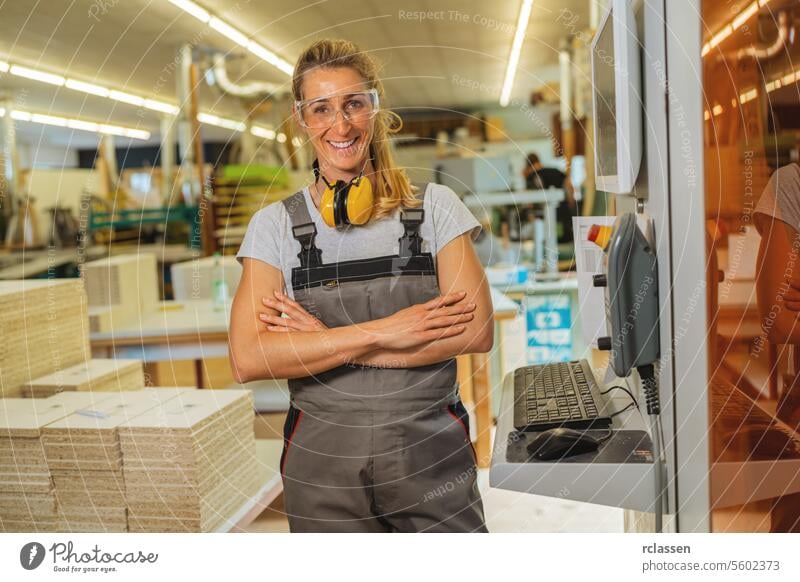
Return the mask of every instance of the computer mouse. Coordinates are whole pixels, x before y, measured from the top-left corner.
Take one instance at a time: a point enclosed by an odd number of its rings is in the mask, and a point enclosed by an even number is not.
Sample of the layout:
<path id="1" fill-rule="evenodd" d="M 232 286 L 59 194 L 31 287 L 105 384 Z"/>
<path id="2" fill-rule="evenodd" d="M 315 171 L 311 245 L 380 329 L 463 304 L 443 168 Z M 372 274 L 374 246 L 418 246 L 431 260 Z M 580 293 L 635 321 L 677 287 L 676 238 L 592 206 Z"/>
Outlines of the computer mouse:
<path id="1" fill-rule="evenodd" d="M 541 460 L 550 460 L 563 458 L 597 450 L 600 444 L 598 440 L 582 431 L 559 427 L 547 430 L 537 435 L 527 446 L 527 451 L 535 458 Z"/>

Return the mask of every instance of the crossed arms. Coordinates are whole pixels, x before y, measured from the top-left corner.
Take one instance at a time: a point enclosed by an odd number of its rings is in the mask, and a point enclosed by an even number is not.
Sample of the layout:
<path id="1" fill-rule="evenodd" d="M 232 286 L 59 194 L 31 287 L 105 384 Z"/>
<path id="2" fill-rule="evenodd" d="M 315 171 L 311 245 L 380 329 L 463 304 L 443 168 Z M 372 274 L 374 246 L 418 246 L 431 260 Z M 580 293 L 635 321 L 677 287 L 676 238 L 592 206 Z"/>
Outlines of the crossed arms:
<path id="1" fill-rule="evenodd" d="M 254 259 L 244 258 L 242 277 L 234 299 L 231 314 L 229 341 L 229 358 L 236 380 L 241 383 L 268 378 L 296 378 L 320 373 L 347 363 L 392 368 L 411 368 L 443 361 L 463 353 L 489 352 L 493 344 L 492 304 L 488 284 L 468 234 L 463 234 L 446 245 L 437 255 L 437 276 L 442 295 L 430 301 L 403 309 L 388 317 L 359 324 L 329 329 L 284 294 L 283 274 L 275 267 Z"/>

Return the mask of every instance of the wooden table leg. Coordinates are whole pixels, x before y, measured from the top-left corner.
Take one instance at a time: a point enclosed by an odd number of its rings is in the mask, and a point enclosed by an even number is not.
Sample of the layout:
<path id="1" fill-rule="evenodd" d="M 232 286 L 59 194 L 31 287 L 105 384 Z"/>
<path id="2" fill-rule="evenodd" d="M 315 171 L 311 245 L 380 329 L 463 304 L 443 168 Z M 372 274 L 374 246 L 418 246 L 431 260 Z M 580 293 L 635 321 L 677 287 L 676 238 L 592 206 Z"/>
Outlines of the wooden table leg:
<path id="1" fill-rule="evenodd" d="M 143 365 L 146 382 L 147 386 L 159 386 L 158 362 L 145 362 Z"/>
<path id="2" fill-rule="evenodd" d="M 468 355 L 460 355 L 456 357 L 457 363 L 457 377 L 459 385 L 459 392 L 462 402 L 467 406 L 472 407 L 474 403 L 474 399 L 472 383 L 472 378 L 471 357 Z"/>
<path id="3" fill-rule="evenodd" d="M 485 468 L 490 465 L 491 457 L 491 429 L 492 425 L 491 402 L 491 383 L 489 373 L 489 359 L 487 353 L 470 354 L 471 361 L 472 381 L 477 438 L 476 447 L 477 464 L 479 468 Z"/>
<path id="4" fill-rule="evenodd" d="M 198 389 L 204 389 L 203 360 L 195 360 L 194 363 L 195 370 L 196 382 Z"/>

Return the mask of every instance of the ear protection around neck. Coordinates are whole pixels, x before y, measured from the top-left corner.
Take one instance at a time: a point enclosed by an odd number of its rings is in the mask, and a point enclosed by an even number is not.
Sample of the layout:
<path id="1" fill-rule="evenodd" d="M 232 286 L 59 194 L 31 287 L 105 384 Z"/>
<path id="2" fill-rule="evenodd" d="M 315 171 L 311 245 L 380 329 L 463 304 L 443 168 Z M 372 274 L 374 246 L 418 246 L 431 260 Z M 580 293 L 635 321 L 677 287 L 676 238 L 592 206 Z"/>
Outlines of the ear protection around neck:
<path id="1" fill-rule="evenodd" d="M 325 223 L 329 226 L 338 228 L 349 224 L 362 225 L 366 223 L 372 215 L 374 200 L 371 182 L 360 174 L 349 181 L 337 180 L 333 184 L 329 183 L 325 177 L 321 175 L 318 160 L 314 160 L 312 166 L 317 182 L 321 177 L 326 186 L 326 188 L 321 197 L 320 212 Z"/>

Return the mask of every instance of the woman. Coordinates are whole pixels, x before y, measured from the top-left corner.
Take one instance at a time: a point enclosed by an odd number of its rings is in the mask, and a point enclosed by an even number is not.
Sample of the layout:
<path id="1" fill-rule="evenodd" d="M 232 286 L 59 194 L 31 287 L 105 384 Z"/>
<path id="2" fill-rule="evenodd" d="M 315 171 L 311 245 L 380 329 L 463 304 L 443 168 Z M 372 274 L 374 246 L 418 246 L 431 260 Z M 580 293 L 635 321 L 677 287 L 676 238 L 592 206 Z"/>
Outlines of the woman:
<path id="1" fill-rule="evenodd" d="M 388 138 L 400 119 L 379 105 L 384 93 L 373 60 L 348 40 L 322 40 L 311 45 L 298 59 L 293 78 L 293 117 L 316 152 L 314 183 L 287 199 L 262 209 L 252 219 L 238 256 L 244 271 L 231 311 L 231 365 L 240 383 L 265 378 L 290 378 L 291 407 L 286 420 L 284 449 L 281 461 L 286 510 L 292 531 L 404 532 L 415 531 L 486 531 L 465 410 L 458 397 L 454 355 L 490 351 L 494 340 L 489 289 L 471 241 L 481 228 L 451 190 L 439 185 L 412 186 L 403 170 L 395 166 Z"/>
<path id="2" fill-rule="evenodd" d="M 791 344 L 795 363 L 795 380 L 782 391 L 775 415 L 793 429 L 800 432 L 800 388 L 797 381 L 798 346 L 800 342 L 800 166 L 792 163 L 778 169 L 771 177 L 755 208 L 753 219 L 761 238 L 757 264 L 758 268 L 756 278 L 758 306 L 763 328 L 771 344 Z M 800 532 L 800 494 L 795 493 L 778 498 L 774 501 L 771 516 L 771 532 Z"/>

